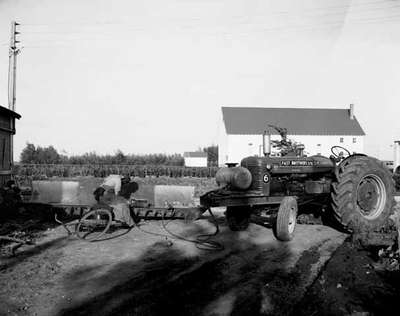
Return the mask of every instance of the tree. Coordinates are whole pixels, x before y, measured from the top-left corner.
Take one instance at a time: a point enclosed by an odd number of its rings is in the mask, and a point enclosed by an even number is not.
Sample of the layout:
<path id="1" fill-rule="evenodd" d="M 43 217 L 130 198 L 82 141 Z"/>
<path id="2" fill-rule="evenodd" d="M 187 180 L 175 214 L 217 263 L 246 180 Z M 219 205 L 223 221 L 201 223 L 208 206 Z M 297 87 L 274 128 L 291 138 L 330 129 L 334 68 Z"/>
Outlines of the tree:
<path id="1" fill-rule="evenodd" d="M 114 160 L 116 164 L 121 164 L 126 162 L 126 157 L 123 152 L 119 149 L 115 153 L 113 161 Z"/>
<path id="2" fill-rule="evenodd" d="M 22 151 L 20 155 L 20 161 L 23 163 L 36 163 L 37 158 L 37 154 L 35 145 L 27 142 L 26 145 L 26 146 Z"/>
<path id="3" fill-rule="evenodd" d="M 207 163 L 209 167 L 219 166 L 218 165 L 218 146 L 216 145 L 213 145 L 203 148 L 203 152 L 206 152 L 207 154 Z"/>
<path id="4" fill-rule="evenodd" d="M 27 145 L 22 151 L 20 157 L 20 161 L 23 163 L 49 164 L 56 164 L 61 162 L 61 158 L 57 151 L 53 146 L 46 147 L 36 146 L 28 142 Z"/>
<path id="5" fill-rule="evenodd" d="M 43 164 L 56 164 L 60 162 L 60 156 L 56 150 L 53 146 L 46 147 L 42 147 L 38 146 L 36 152 L 37 150 L 37 158 L 36 163 Z"/>
<path id="6" fill-rule="evenodd" d="M 146 154 L 142 155 L 132 154 L 125 154 L 119 149 L 112 155 L 108 154 L 104 155 L 98 154 L 94 151 L 85 153 L 80 155 L 74 155 L 69 157 L 64 154 L 61 156 L 53 146 L 46 147 L 36 146 L 30 143 L 27 143 L 20 156 L 21 163 L 44 164 L 92 164 L 90 165 L 99 164 L 109 165 L 116 164 L 142 165 L 175 166 L 184 166 L 184 158 L 179 154 L 174 154 L 170 155 L 164 154 Z"/>

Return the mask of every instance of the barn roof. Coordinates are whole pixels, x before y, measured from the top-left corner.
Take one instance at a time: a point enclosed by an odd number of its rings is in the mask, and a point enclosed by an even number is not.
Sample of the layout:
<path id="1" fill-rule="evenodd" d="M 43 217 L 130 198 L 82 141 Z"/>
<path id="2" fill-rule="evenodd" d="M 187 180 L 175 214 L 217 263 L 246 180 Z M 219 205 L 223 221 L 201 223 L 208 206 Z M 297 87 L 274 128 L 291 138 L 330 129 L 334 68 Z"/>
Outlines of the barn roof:
<path id="1" fill-rule="evenodd" d="M 20 119 L 21 117 L 21 115 L 5 107 L 1 106 L 0 107 L 0 113 L 1 115 L 5 115 L 12 116 L 14 118 Z"/>
<path id="2" fill-rule="evenodd" d="M 184 157 L 191 158 L 207 158 L 207 153 L 205 152 L 184 152 Z"/>
<path id="3" fill-rule="evenodd" d="M 262 134 L 269 124 L 285 128 L 287 129 L 289 135 L 352 135 L 357 136 L 365 134 L 358 121 L 355 116 L 351 120 L 348 109 L 294 108 L 272 108 L 250 107 L 222 107 L 223 118 L 227 134 L 245 135 L 246 134 Z M 270 129 L 271 134 L 277 134 L 276 130 Z"/>

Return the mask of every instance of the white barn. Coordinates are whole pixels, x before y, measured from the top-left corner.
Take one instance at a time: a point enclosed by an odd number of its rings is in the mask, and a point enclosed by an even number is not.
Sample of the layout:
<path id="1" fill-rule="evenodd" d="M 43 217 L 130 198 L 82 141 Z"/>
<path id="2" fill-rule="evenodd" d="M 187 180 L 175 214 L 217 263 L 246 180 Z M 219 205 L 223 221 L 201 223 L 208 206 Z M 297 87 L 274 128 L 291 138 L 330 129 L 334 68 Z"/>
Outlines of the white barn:
<path id="1" fill-rule="evenodd" d="M 253 155 L 262 156 L 262 134 L 268 128 L 268 124 L 286 128 L 288 132 L 288 138 L 305 145 L 305 154 L 310 155 L 320 154 L 329 157 L 331 153 L 331 147 L 338 144 L 351 152 L 364 153 L 364 140 L 365 134 L 354 114 L 354 105 L 347 109 L 325 109 L 303 108 L 271 108 L 249 107 L 222 107 L 222 120 L 219 135 L 218 147 L 219 151 L 219 165 L 223 166 L 227 163 L 240 163 L 242 158 Z M 269 128 L 272 140 L 279 140 L 280 136 L 274 129 Z"/>
<path id="2" fill-rule="evenodd" d="M 185 166 L 190 167 L 207 167 L 207 157 L 208 159 L 207 153 L 203 152 L 184 152 L 184 162 Z"/>

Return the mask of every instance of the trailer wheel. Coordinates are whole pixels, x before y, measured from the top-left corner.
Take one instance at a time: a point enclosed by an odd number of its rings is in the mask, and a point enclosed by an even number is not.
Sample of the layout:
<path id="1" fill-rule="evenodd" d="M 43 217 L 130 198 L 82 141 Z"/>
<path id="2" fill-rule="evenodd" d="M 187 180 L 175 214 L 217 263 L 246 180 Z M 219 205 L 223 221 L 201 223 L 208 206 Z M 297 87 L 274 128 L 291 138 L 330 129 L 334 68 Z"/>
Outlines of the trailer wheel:
<path id="1" fill-rule="evenodd" d="M 110 210 L 99 208 L 101 209 L 95 209 L 88 212 L 80 219 L 76 227 L 76 235 L 81 239 L 88 241 L 96 241 L 105 234 L 108 230 L 111 224 L 112 220 L 112 214 Z"/>
<path id="2" fill-rule="evenodd" d="M 249 225 L 250 221 L 250 216 L 251 212 L 250 207 L 246 206 L 230 206 L 232 207 L 227 207 L 226 213 L 226 217 L 229 228 L 233 231 L 242 231 L 247 229 Z"/>
<path id="3" fill-rule="evenodd" d="M 383 228 L 388 224 L 388 219 L 393 211 L 394 201 L 394 182 L 388 169 L 378 160 L 374 158 L 366 156 L 356 156 L 351 159 L 345 160 L 339 165 L 336 174 L 337 181 L 333 182 L 331 195 L 333 215 L 334 219 L 348 232 L 361 233 Z"/>
<path id="4" fill-rule="evenodd" d="M 274 232 L 277 239 L 281 241 L 289 241 L 293 239 L 295 230 L 298 208 L 296 198 L 289 196 L 288 197 L 284 197 L 280 204 L 277 216 L 275 228 Z"/>

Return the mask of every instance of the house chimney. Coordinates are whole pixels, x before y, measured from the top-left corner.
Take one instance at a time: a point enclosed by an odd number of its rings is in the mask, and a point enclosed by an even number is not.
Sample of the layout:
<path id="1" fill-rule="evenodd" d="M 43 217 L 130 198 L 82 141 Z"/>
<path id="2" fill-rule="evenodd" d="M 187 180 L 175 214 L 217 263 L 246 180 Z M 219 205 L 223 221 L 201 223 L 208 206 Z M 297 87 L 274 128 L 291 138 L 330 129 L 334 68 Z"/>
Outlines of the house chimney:
<path id="1" fill-rule="evenodd" d="M 349 115 L 351 120 L 354 120 L 354 104 L 350 104 L 349 111 Z"/>
<path id="2" fill-rule="evenodd" d="M 395 171 L 398 166 L 400 166 L 400 140 L 394 142 L 394 155 L 393 170 Z"/>

